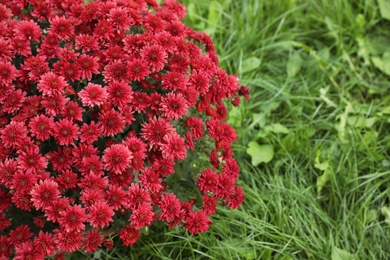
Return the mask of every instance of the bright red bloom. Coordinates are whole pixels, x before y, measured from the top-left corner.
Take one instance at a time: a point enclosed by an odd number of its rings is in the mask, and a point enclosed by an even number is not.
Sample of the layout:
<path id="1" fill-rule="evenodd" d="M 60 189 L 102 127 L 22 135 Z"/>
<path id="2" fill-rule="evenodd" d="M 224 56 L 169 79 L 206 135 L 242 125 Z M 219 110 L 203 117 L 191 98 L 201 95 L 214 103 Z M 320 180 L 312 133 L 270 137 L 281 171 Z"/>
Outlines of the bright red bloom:
<path id="1" fill-rule="evenodd" d="M 72 37 L 74 33 L 74 27 L 70 21 L 70 20 L 65 18 L 65 17 L 56 16 L 50 21 L 51 27 L 51 28 L 50 32 L 57 36 L 58 38 L 62 40 L 66 40 Z"/>
<path id="2" fill-rule="evenodd" d="M 125 246 L 132 246 L 138 239 L 140 235 L 140 234 L 139 230 L 135 229 L 133 226 L 129 225 L 122 229 L 122 230 L 119 234 L 119 236 Z"/>
<path id="3" fill-rule="evenodd" d="M 103 242 L 103 239 L 98 229 L 92 229 L 94 230 L 89 230 L 87 233 L 87 237 L 83 240 L 85 241 L 84 248 L 86 252 L 91 253 L 95 251 L 100 247 L 102 242 Z"/>
<path id="4" fill-rule="evenodd" d="M 167 194 L 164 194 L 160 201 L 158 206 L 161 208 L 161 212 L 159 216 L 160 219 L 164 221 L 169 222 L 173 221 L 175 218 L 180 216 L 181 205 L 177 197 L 173 194 L 165 193 Z"/>
<path id="5" fill-rule="evenodd" d="M 95 105 L 99 106 L 100 105 L 104 102 L 106 101 L 108 95 L 106 91 L 102 86 L 97 84 L 89 83 L 84 90 L 81 90 L 78 94 L 84 106 L 87 106 L 92 107 Z"/>
<path id="6" fill-rule="evenodd" d="M 30 120 L 29 126 L 31 130 L 31 135 L 35 137 L 38 141 L 39 140 L 43 141 L 48 139 L 53 135 L 54 121 L 52 117 L 48 117 L 44 115 L 40 115 L 35 117 Z"/>
<path id="7" fill-rule="evenodd" d="M 109 189 L 106 192 L 106 199 L 109 205 L 115 210 L 119 209 L 120 207 L 125 205 L 126 203 L 125 197 L 126 195 L 125 191 L 122 188 L 113 186 L 114 185 L 109 185 Z"/>
<path id="8" fill-rule="evenodd" d="M 81 56 L 77 58 L 77 61 L 76 61 L 80 68 L 80 74 L 82 79 L 86 78 L 89 80 L 91 80 L 93 74 L 97 74 L 99 73 L 98 68 L 98 58 L 87 55 L 82 54 Z"/>
<path id="9" fill-rule="evenodd" d="M 163 142 L 163 138 L 167 135 L 174 132 L 174 128 L 173 127 L 169 122 L 168 120 L 161 118 L 153 118 L 155 119 L 150 119 L 149 122 L 145 123 L 143 126 L 142 132 L 142 136 L 151 146 L 156 145 L 158 145 Z"/>
<path id="10" fill-rule="evenodd" d="M 15 252 L 16 256 L 12 259 L 18 260 L 33 259 L 43 259 L 44 257 L 42 252 L 38 250 L 34 247 L 33 241 L 29 240 L 27 241 L 15 246 Z"/>
<path id="11" fill-rule="evenodd" d="M 105 200 L 105 194 L 103 190 L 98 188 L 85 188 L 81 193 L 80 199 L 86 208 L 89 209 L 90 207 L 98 202 L 104 202 Z"/>
<path id="12" fill-rule="evenodd" d="M 201 177 L 198 178 L 197 183 L 199 187 L 199 189 L 205 193 L 209 191 L 215 191 L 217 187 L 218 181 L 218 175 L 210 169 L 206 169 L 206 170 L 201 172 Z"/>
<path id="13" fill-rule="evenodd" d="M 68 119 L 62 119 L 55 123 L 54 132 L 54 137 L 58 142 L 61 145 L 66 145 L 71 144 L 76 140 L 77 140 L 79 132 L 78 127 L 78 126 Z"/>
<path id="14" fill-rule="evenodd" d="M 59 214 L 62 216 L 58 219 L 58 221 L 62 229 L 67 232 L 75 231 L 79 231 L 83 230 L 86 226 L 82 223 L 87 220 L 87 216 L 85 212 L 85 209 L 83 208 L 79 205 L 75 205 L 73 206 L 69 206 Z"/>
<path id="15" fill-rule="evenodd" d="M 99 125 L 96 124 L 92 121 L 89 125 L 85 123 L 84 124 L 80 129 L 81 132 L 80 137 L 81 142 L 92 143 L 97 140 L 100 135 L 101 135 L 101 131 Z"/>
<path id="16" fill-rule="evenodd" d="M 16 90 L 12 89 L 8 92 L 8 94 L 3 103 L 2 111 L 3 109 L 3 111 L 11 114 L 17 112 L 23 105 L 26 99 L 26 93 L 20 89 Z"/>
<path id="17" fill-rule="evenodd" d="M 44 231 L 40 230 L 38 236 L 35 237 L 34 241 L 34 245 L 37 249 L 39 251 L 43 253 L 44 255 L 49 256 L 50 256 L 56 252 L 57 250 L 55 242 L 53 240 L 53 236 L 52 234 L 47 232 L 42 232 Z"/>
<path id="18" fill-rule="evenodd" d="M 56 200 L 60 198 L 60 193 L 58 190 L 58 184 L 54 181 L 50 179 L 46 179 L 48 180 L 41 181 L 33 187 L 32 191 L 31 192 L 32 199 L 33 204 L 36 209 L 43 209 L 49 206 L 54 205 L 52 204 L 56 202 Z"/>
<path id="19" fill-rule="evenodd" d="M 151 168 L 145 167 L 141 172 L 138 177 L 143 186 L 150 190 L 153 193 L 160 191 L 162 187 L 162 179 L 160 178 L 159 177 L 158 173 Z"/>
<path id="20" fill-rule="evenodd" d="M 229 194 L 227 204 L 230 208 L 235 209 L 237 208 L 243 203 L 244 199 L 244 193 L 242 188 L 240 187 L 235 186 L 231 194 Z"/>
<path id="21" fill-rule="evenodd" d="M 115 173 L 120 173 L 129 167 L 130 162 L 133 157 L 132 154 L 126 146 L 122 144 L 115 144 L 117 145 L 113 145 L 105 150 L 102 159 L 105 164 L 104 167 L 107 170 L 111 171 Z"/>
<path id="22" fill-rule="evenodd" d="M 15 146 L 26 138 L 28 132 L 24 124 L 25 123 L 12 121 L 10 124 L 8 124 L 5 128 L 0 130 L 1 137 L 3 145 L 6 147 L 10 147 Z"/>
<path id="23" fill-rule="evenodd" d="M 186 148 L 184 143 L 184 139 L 181 137 L 176 133 L 172 133 L 167 135 L 164 137 L 164 143 L 161 144 L 161 148 L 163 156 L 169 160 L 173 160 L 177 159 L 181 161 L 185 159 L 186 157 Z"/>
<path id="24" fill-rule="evenodd" d="M 188 229 L 188 230 L 191 234 L 195 234 L 201 232 L 205 232 L 209 227 L 212 223 L 207 215 L 202 211 L 197 211 L 199 212 L 191 212 L 186 216 L 185 221 L 184 227 Z"/>
<path id="25" fill-rule="evenodd" d="M 106 136 L 112 136 L 114 135 L 122 132 L 125 125 L 124 119 L 122 115 L 116 111 L 112 109 L 107 111 L 102 111 L 99 115 L 99 124 L 98 122 L 99 127 L 101 127 L 103 135 Z"/>
<path id="26" fill-rule="evenodd" d="M 76 187 L 77 185 L 78 179 L 78 175 L 70 170 L 67 170 L 58 175 L 57 181 L 61 189 L 71 189 Z"/>
<path id="27" fill-rule="evenodd" d="M 151 198 L 150 195 L 146 189 L 144 188 L 139 184 L 135 184 L 133 183 L 129 188 L 127 195 L 126 203 L 127 203 L 126 207 L 132 210 L 136 209 L 137 208 L 142 204 L 151 202 Z"/>
<path id="28" fill-rule="evenodd" d="M 152 206 L 148 203 L 144 203 L 140 205 L 139 206 L 139 207 L 133 211 L 131 216 L 129 220 L 131 221 L 132 225 L 135 229 L 139 229 L 145 226 L 149 226 L 153 222 L 155 215 L 155 214 L 152 210 Z"/>
<path id="29" fill-rule="evenodd" d="M 48 72 L 42 76 L 37 85 L 37 89 L 43 93 L 45 95 L 51 95 L 56 92 L 62 94 L 64 93 L 65 88 L 67 85 L 66 81 L 65 81 L 64 77 L 60 76 L 58 76 L 52 72 Z"/>
<path id="30" fill-rule="evenodd" d="M 89 35 L 81 34 L 77 36 L 75 41 L 76 45 L 76 49 L 80 50 L 81 48 L 84 53 L 94 50 L 98 50 L 99 48 L 98 42 L 96 38 Z"/>
<path id="31" fill-rule="evenodd" d="M 20 37 L 25 39 L 26 40 L 33 40 L 37 42 L 40 42 L 42 33 L 40 28 L 34 21 L 30 20 L 31 21 L 21 21 L 18 23 L 17 24 L 14 30 L 16 35 L 16 37 Z"/>
<path id="32" fill-rule="evenodd" d="M 68 232 L 64 230 L 57 229 L 53 231 L 55 232 L 55 234 L 53 238 L 54 242 L 55 242 L 58 249 L 69 253 L 72 252 L 76 251 L 81 248 L 83 239 L 82 238 L 83 233 L 75 230 Z"/>
<path id="33" fill-rule="evenodd" d="M 19 245 L 29 240 L 33 235 L 34 234 L 30 232 L 30 228 L 26 225 L 20 225 L 15 229 L 10 231 L 9 234 L 10 239 L 12 244 L 15 245 Z"/>
<path id="34" fill-rule="evenodd" d="M 80 107 L 78 103 L 73 101 L 69 101 L 64 108 L 61 114 L 66 118 L 75 121 L 82 121 L 82 115 L 83 109 Z"/>
<path id="35" fill-rule="evenodd" d="M 45 158 L 39 153 L 39 149 L 36 145 L 35 147 L 31 148 L 24 152 L 21 152 L 18 158 L 18 160 L 19 166 L 21 170 L 27 173 L 34 173 L 34 174 L 40 171 L 42 171 L 46 168 L 48 163 L 47 162 Z"/>
<path id="36" fill-rule="evenodd" d="M 150 74 L 150 72 L 147 64 L 141 60 L 135 59 L 127 63 L 127 73 L 129 80 L 134 81 L 136 80 L 139 81 L 143 79 Z"/>
<path id="37" fill-rule="evenodd" d="M 181 94 L 171 93 L 169 93 L 166 97 L 162 98 L 161 103 L 161 109 L 163 112 L 163 116 L 164 116 L 169 119 L 173 119 L 176 120 L 182 117 L 186 114 L 188 107 L 186 100 Z"/>
<path id="38" fill-rule="evenodd" d="M 15 173 L 15 174 L 13 177 L 11 189 L 18 190 L 18 192 L 29 192 L 35 183 L 36 181 L 36 176 L 32 173 L 31 172 L 25 173 L 18 171 L 20 172 Z"/>
<path id="39" fill-rule="evenodd" d="M 16 75 L 17 71 L 15 67 L 11 63 L 7 62 L 0 62 L 0 84 L 3 85 L 9 85 L 13 82 L 12 81 L 16 79 Z"/>
<path id="40" fill-rule="evenodd" d="M 94 227 L 98 227 L 102 228 L 106 226 L 111 222 L 113 222 L 112 218 L 115 214 L 113 208 L 105 202 L 101 201 L 99 201 L 95 203 L 89 208 L 89 221 L 90 225 Z"/>
<path id="41" fill-rule="evenodd" d="M 150 67 L 151 68 L 151 72 L 154 72 L 159 71 L 163 69 L 168 55 L 167 54 L 162 47 L 158 45 L 153 45 L 155 46 L 147 46 L 142 49 L 140 53 L 141 56 Z"/>
<path id="42" fill-rule="evenodd" d="M 108 97 L 114 106 L 124 106 L 129 103 L 130 103 L 133 98 L 132 95 L 132 89 L 129 85 L 124 82 L 112 81 L 107 87 Z"/>

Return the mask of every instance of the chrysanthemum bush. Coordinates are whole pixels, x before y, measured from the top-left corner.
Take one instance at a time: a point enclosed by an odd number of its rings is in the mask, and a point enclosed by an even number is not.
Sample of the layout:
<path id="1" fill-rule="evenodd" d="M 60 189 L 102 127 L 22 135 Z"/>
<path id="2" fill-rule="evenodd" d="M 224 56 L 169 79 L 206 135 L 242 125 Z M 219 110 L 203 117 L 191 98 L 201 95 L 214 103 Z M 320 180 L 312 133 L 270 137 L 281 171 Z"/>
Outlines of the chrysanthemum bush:
<path id="1" fill-rule="evenodd" d="M 237 77 L 229 75 L 219 67 L 212 41 L 203 33 L 193 31 L 180 21 L 186 15 L 184 6 L 173 0 L 167 0 L 160 6 L 153 0 L 129 0 L 95 1 L 85 4 L 83 0 L 0 0 L 0 255 L 0 259 L 37 259 L 75 250 L 96 251 L 100 247 L 111 248 L 115 237 L 126 246 L 134 245 L 145 227 L 165 223 L 170 228 L 180 225 L 192 234 L 206 231 L 211 224 L 210 215 L 215 213 L 218 202 L 235 210 L 242 203 L 244 196 L 242 189 L 236 185 L 240 167 L 232 156 L 231 143 L 237 139 L 236 132 L 225 122 L 228 102 L 236 106 L 240 103 L 240 96 L 248 97 L 248 89 L 238 83 Z"/>

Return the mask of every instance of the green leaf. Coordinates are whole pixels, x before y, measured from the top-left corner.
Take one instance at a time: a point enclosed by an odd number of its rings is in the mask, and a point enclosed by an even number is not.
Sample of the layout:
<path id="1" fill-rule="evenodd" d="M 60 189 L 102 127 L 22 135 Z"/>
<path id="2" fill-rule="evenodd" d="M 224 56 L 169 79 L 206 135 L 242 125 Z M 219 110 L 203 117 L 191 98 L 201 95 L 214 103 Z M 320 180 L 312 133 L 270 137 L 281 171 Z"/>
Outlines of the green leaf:
<path id="1" fill-rule="evenodd" d="M 289 133 L 289 129 L 286 127 L 278 123 L 265 127 L 267 128 L 264 128 L 268 131 L 275 133 L 280 133 L 287 134 Z"/>
<path id="2" fill-rule="evenodd" d="M 390 20 L 390 0 L 378 0 L 379 7 L 381 15 L 384 19 L 386 19 Z"/>
<path id="3" fill-rule="evenodd" d="M 385 218 L 385 222 L 390 225 L 390 208 L 386 206 L 385 206 L 381 208 L 381 213 Z"/>
<path id="4" fill-rule="evenodd" d="M 324 162 L 321 163 L 319 158 L 320 156 L 321 151 L 319 149 L 316 153 L 315 163 L 314 167 L 324 172 L 323 173 L 323 174 L 317 178 L 317 184 L 316 182 L 317 191 L 318 195 L 320 195 L 323 188 L 330 179 L 334 173 L 333 168 L 330 161 L 328 160 Z"/>
<path id="5" fill-rule="evenodd" d="M 208 24 L 207 33 L 211 34 L 215 32 L 216 27 L 221 15 L 222 6 L 221 5 L 218 1 L 212 1 L 209 6 L 208 15 Z"/>
<path id="6" fill-rule="evenodd" d="M 351 260 L 353 259 L 353 255 L 346 251 L 342 249 L 335 247 L 332 250 L 331 256 L 331 260 Z"/>
<path id="7" fill-rule="evenodd" d="M 257 141 L 253 141 L 248 144 L 248 147 L 246 151 L 251 157 L 252 159 L 252 165 L 254 166 L 258 166 L 261 162 L 267 163 L 273 159 L 274 153 L 273 146 L 271 145 L 261 145 L 256 142 Z"/>
<path id="8" fill-rule="evenodd" d="M 385 52 L 382 58 L 376 57 L 372 57 L 373 64 L 380 70 L 385 73 L 385 74 L 390 75 L 390 52 L 388 51 L 386 52 Z"/>
<path id="9" fill-rule="evenodd" d="M 295 51 L 292 55 L 291 54 L 287 63 L 287 71 L 288 77 L 293 77 L 297 75 L 300 70 L 302 66 L 302 61 L 303 61 L 299 53 Z"/>
<path id="10" fill-rule="evenodd" d="M 241 74 L 242 73 L 244 73 L 249 72 L 256 69 L 260 66 L 261 62 L 261 60 L 256 57 L 251 57 L 246 59 L 242 62 Z"/>
<path id="11" fill-rule="evenodd" d="M 189 19 L 193 22 L 195 22 L 196 18 L 196 13 L 197 13 L 195 4 L 192 2 L 188 4 L 187 8 L 187 12 Z"/>
<path id="12" fill-rule="evenodd" d="M 355 116 L 349 116 L 347 119 L 347 121 L 348 125 L 360 128 L 365 128 L 365 127 L 369 128 L 373 126 L 375 123 L 377 119 L 375 117 L 367 118 L 361 115 L 357 115 Z"/>

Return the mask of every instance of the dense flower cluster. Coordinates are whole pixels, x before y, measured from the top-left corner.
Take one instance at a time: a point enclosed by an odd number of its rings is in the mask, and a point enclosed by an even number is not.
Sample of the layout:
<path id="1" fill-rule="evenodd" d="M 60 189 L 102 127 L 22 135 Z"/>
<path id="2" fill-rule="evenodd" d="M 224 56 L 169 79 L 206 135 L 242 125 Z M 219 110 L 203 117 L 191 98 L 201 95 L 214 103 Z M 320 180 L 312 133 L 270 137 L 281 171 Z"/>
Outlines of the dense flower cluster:
<path id="1" fill-rule="evenodd" d="M 82 0 L 0 0 L 0 259 L 40 259 L 44 257 L 82 249 L 90 253 L 102 246 L 112 248 L 111 236 L 117 234 L 124 245 L 131 246 L 137 241 L 143 229 L 157 221 L 169 223 L 170 228 L 181 225 L 192 234 L 206 231 L 211 223 L 209 216 L 215 212 L 218 202 L 235 209 L 243 202 L 243 190 L 235 184 L 239 173 L 239 167 L 232 155 L 231 143 L 236 140 L 236 132 L 225 122 L 227 111 L 224 102 L 229 100 L 235 105 L 239 105 L 241 95 L 248 99 L 248 88 L 239 85 L 237 77 L 228 75 L 218 65 L 218 59 L 209 36 L 186 27 L 180 20 L 186 15 L 185 8 L 174 0 L 165 0 L 161 6 L 154 0 L 103 0 L 86 3 Z M 208 158 L 205 163 L 196 165 L 193 160 L 206 154 Z M 181 183 L 187 183 L 184 193 Z"/>

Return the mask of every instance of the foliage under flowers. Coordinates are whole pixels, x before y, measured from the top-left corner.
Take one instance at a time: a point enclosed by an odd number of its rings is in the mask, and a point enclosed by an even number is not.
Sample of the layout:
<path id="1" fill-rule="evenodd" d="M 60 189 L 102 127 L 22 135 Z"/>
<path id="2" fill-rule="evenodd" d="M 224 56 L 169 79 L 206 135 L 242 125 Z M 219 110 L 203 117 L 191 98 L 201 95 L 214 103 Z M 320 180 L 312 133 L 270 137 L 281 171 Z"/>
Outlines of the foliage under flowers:
<path id="1" fill-rule="evenodd" d="M 239 172 L 238 164 L 232 156 L 231 144 L 236 138 L 236 132 L 225 122 L 227 110 L 223 102 L 230 99 L 234 106 L 240 103 L 239 95 L 248 98 L 248 88 L 239 85 L 236 77 L 227 75 L 218 65 L 217 55 L 209 37 L 184 26 L 180 20 L 185 16 L 185 7 L 173 0 L 166 0 L 161 7 L 153 0 L 130 0 L 96 1 L 86 4 L 82 0 L 8 1 L 0 0 L 0 232 L 0 258 L 37 259 L 63 252 L 71 252 L 82 249 L 91 253 L 101 246 L 112 247 L 111 237 L 118 234 L 124 245 L 130 246 L 136 242 L 143 228 L 157 221 L 168 223 L 170 228 L 181 225 L 192 234 L 206 231 L 211 223 L 209 216 L 215 212 L 218 201 L 234 209 L 243 202 L 243 190 L 235 185 Z"/>

